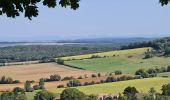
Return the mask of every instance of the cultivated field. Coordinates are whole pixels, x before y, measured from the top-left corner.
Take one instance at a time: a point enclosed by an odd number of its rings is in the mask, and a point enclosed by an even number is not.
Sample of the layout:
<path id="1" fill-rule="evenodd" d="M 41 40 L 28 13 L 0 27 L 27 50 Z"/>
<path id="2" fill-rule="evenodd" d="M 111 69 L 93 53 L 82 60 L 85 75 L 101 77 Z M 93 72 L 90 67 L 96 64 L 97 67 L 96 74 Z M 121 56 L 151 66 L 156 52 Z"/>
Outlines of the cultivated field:
<path id="1" fill-rule="evenodd" d="M 58 74 L 62 76 L 60 77 L 71 76 L 77 77 L 82 76 L 84 76 L 86 74 L 87 76 L 91 76 L 92 73 L 96 73 L 92 71 L 82 70 L 76 69 L 64 66 L 56 64 L 57 63 L 41 63 L 43 64 L 38 64 L 22 65 L 10 66 L 0 67 L 0 76 L 4 76 L 2 75 L 13 78 L 15 80 L 20 80 L 21 82 L 25 82 L 26 80 L 30 80 L 39 81 L 40 78 L 49 78 L 50 75 Z"/>
<path id="2" fill-rule="evenodd" d="M 124 89 L 128 86 L 132 86 L 136 87 L 139 92 L 144 93 L 148 93 L 149 89 L 152 87 L 154 87 L 157 92 L 161 93 L 161 87 L 162 85 L 170 83 L 170 78 L 148 78 L 144 79 L 133 80 L 125 81 L 117 82 L 109 83 L 99 84 L 95 85 L 85 86 L 78 87 L 76 88 L 83 92 L 87 94 L 92 94 L 109 93 L 122 93 Z M 64 89 L 59 89 L 55 88 L 57 89 L 53 88 L 55 89 L 50 89 L 51 92 L 57 93 L 61 93 L 63 90 Z"/>
<path id="3" fill-rule="evenodd" d="M 140 54 L 144 54 L 142 53 L 146 52 L 147 49 L 152 49 L 150 48 L 138 48 L 136 49 L 123 50 L 113 51 L 108 52 L 96 53 L 92 54 L 80 55 L 74 56 L 62 57 L 63 60 L 70 60 L 74 59 L 75 60 L 86 59 L 90 58 L 94 55 L 97 55 L 101 57 L 108 56 L 106 57 L 119 56 L 126 56 Z"/>
<path id="4" fill-rule="evenodd" d="M 170 65 L 170 57 L 155 57 L 148 59 L 144 59 L 144 53 L 146 52 L 147 48 L 140 48 L 142 49 L 137 49 L 127 50 L 117 51 L 117 56 L 102 58 L 91 59 L 75 60 L 69 61 L 65 61 L 65 64 L 81 68 L 89 70 L 104 72 L 114 72 L 116 70 L 121 70 L 122 72 L 127 74 L 128 73 L 133 74 L 139 69 L 146 69 L 158 67 L 168 67 L 166 66 Z"/>

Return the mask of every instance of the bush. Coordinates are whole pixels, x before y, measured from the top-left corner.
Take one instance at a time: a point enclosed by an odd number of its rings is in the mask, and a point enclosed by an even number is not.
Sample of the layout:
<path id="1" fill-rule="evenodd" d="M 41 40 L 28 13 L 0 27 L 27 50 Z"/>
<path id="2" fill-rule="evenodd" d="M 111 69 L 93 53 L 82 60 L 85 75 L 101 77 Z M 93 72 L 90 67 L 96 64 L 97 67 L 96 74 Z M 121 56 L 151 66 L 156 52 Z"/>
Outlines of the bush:
<path id="1" fill-rule="evenodd" d="M 115 70 L 115 75 L 121 75 L 122 73 L 122 71 L 118 70 L 116 72 Z"/>
<path id="2" fill-rule="evenodd" d="M 127 86 L 129 87 L 125 88 L 124 92 L 122 93 L 127 96 L 132 95 L 136 95 L 134 94 L 138 93 L 137 89 L 134 87 Z"/>
<path id="3" fill-rule="evenodd" d="M 55 75 L 51 75 L 49 79 L 45 79 L 43 80 L 47 82 L 52 81 L 60 81 L 61 80 L 61 76 L 57 74 Z"/>
<path id="4" fill-rule="evenodd" d="M 96 74 L 92 74 L 92 77 L 97 77 L 97 75 Z"/>
<path id="5" fill-rule="evenodd" d="M 162 95 L 169 96 L 170 96 L 170 84 L 167 84 L 163 85 L 161 91 L 162 89 Z"/>
<path id="6" fill-rule="evenodd" d="M 21 93 L 25 92 L 24 89 L 23 89 L 19 87 L 15 87 L 13 90 L 14 93 L 23 92 Z"/>
<path id="7" fill-rule="evenodd" d="M 57 88 L 64 88 L 64 85 L 58 85 Z"/>
<path id="8" fill-rule="evenodd" d="M 150 74 L 154 74 L 158 72 L 154 69 L 150 69 L 146 71 Z"/>
<path id="9" fill-rule="evenodd" d="M 87 96 L 82 92 L 81 92 L 78 90 L 74 88 L 68 88 L 66 89 L 61 93 L 60 98 L 62 100 L 87 100 Z"/>
<path id="10" fill-rule="evenodd" d="M 71 76 L 72 77 L 64 77 L 62 80 L 62 81 L 75 79 L 75 78 Z"/>
<path id="11" fill-rule="evenodd" d="M 68 84 L 67 82 L 67 86 L 70 87 L 74 87 L 81 86 L 81 84 L 79 80 L 75 79 L 71 80 L 70 80 Z"/>
<path id="12" fill-rule="evenodd" d="M 33 88 L 35 90 L 39 90 L 40 88 L 40 86 L 38 85 L 34 85 Z"/>
<path id="13" fill-rule="evenodd" d="M 112 77 L 107 77 L 106 82 L 116 82 L 118 80 L 116 78 Z"/>
<path id="14" fill-rule="evenodd" d="M 98 77 L 101 77 L 101 73 L 98 73 Z"/>
<path id="15" fill-rule="evenodd" d="M 83 77 L 81 76 L 79 76 L 78 79 L 83 79 Z"/>
<path id="16" fill-rule="evenodd" d="M 149 74 L 148 73 L 143 70 L 145 69 L 140 69 L 136 71 L 135 74 L 135 75 L 139 75 L 144 78 L 148 78 L 149 76 Z"/>
<path id="17" fill-rule="evenodd" d="M 64 65 L 64 60 L 60 58 L 57 59 L 57 64 Z"/>
<path id="18" fill-rule="evenodd" d="M 170 66 L 167 67 L 167 72 L 170 72 Z"/>
<path id="19" fill-rule="evenodd" d="M 42 90 L 44 91 L 37 92 L 35 96 L 34 95 L 34 100 L 54 100 L 55 97 L 53 93 L 49 92 L 50 91 Z"/>

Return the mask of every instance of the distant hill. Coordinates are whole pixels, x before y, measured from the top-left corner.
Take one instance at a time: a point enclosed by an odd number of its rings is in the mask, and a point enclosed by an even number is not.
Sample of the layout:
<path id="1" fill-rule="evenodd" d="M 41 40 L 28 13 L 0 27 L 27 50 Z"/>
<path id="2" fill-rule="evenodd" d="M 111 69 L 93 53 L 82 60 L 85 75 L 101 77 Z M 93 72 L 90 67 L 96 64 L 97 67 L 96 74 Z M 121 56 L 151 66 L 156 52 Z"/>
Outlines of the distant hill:
<path id="1" fill-rule="evenodd" d="M 153 40 L 156 38 L 145 38 L 135 37 L 137 38 L 133 37 L 135 38 L 100 38 L 86 39 L 80 39 L 68 41 L 58 41 L 62 43 L 62 42 L 77 43 L 109 43 L 122 44 L 126 44 L 136 42 L 140 42 Z"/>
<path id="2" fill-rule="evenodd" d="M 72 44 L 104 44 L 109 43 L 107 44 L 121 45 L 125 45 L 136 42 L 141 42 L 145 41 L 146 42 L 152 40 L 154 40 L 154 38 L 140 38 L 136 37 L 138 38 L 101 38 L 85 39 L 69 40 L 62 40 L 54 41 L 56 40 L 52 41 L 32 41 L 26 42 L 28 41 L 24 42 L 10 42 L 6 41 L 4 42 L 0 42 L 0 47 L 15 46 L 35 45 L 57 45 Z"/>

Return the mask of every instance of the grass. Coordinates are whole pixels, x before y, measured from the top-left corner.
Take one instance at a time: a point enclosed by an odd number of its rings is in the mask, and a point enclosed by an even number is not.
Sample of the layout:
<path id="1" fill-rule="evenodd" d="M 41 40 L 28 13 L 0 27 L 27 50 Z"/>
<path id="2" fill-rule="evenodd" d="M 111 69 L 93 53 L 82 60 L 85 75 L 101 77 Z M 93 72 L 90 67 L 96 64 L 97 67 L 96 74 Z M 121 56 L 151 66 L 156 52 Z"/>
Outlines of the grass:
<path id="1" fill-rule="evenodd" d="M 86 94 L 92 94 L 109 93 L 122 93 L 125 88 L 129 86 L 133 86 L 136 87 L 139 92 L 144 93 L 148 93 L 149 89 L 152 87 L 154 87 L 157 92 L 161 93 L 161 87 L 162 85 L 170 83 L 170 78 L 149 78 L 147 79 L 142 79 L 134 80 L 126 81 L 116 82 L 110 83 L 100 84 L 87 86 L 75 87 L 79 90 L 85 93 Z M 56 89 L 50 89 L 49 91 L 56 93 L 60 93 L 65 89 L 60 89 L 54 88 Z"/>
<path id="2" fill-rule="evenodd" d="M 170 72 L 166 72 L 162 73 L 159 73 L 158 76 L 163 77 L 161 76 L 166 76 L 170 77 Z"/>
<path id="3" fill-rule="evenodd" d="M 63 60 L 73 60 L 71 59 L 78 60 L 91 58 L 93 55 L 97 55 L 101 57 L 108 56 L 108 57 L 117 56 L 126 56 L 131 55 L 142 54 L 148 49 L 152 49 L 150 48 L 138 48 L 136 49 L 122 50 L 115 51 L 105 52 L 91 54 L 81 55 L 74 56 L 62 57 Z"/>
<path id="4" fill-rule="evenodd" d="M 148 59 L 143 59 L 144 57 L 144 52 L 149 48 L 143 48 L 139 49 L 132 49 L 128 51 L 128 50 L 117 51 L 116 54 L 120 56 L 110 57 L 103 58 L 89 59 L 79 60 L 65 61 L 65 64 L 89 70 L 97 71 L 102 72 L 114 72 L 116 70 L 120 70 L 124 73 L 134 74 L 138 69 L 146 69 L 158 67 L 168 67 L 166 66 L 170 65 L 170 57 L 155 57 Z"/>

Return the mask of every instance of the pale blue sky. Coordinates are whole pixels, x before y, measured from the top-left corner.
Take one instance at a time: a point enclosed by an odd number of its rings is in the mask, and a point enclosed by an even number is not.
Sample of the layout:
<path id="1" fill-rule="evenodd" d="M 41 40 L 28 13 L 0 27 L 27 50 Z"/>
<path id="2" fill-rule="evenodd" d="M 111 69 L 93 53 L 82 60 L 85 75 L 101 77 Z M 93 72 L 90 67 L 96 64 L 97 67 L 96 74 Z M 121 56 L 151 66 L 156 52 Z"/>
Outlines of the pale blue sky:
<path id="1" fill-rule="evenodd" d="M 163 7 L 159 4 L 158 0 L 81 0 L 79 9 L 75 11 L 68 9 L 57 7 L 55 9 L 51 9 L 44 7 L 40 6 L 39 10 L 40 10 L 39 14 L 41 14 L 36 18 L 30 21 L 22 16 L 15 19 L 7 18 L 3 16 L 0 16 L 0 37 L 1 35 L 0 41 L 18 41 L 31 40 L 29 41 L 36 40 L 60 40 L 65 39 L 88 38 L 111 37 L 151 37 L 166 36 L 170 36 L 170 5 Z"/>

